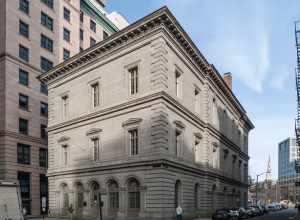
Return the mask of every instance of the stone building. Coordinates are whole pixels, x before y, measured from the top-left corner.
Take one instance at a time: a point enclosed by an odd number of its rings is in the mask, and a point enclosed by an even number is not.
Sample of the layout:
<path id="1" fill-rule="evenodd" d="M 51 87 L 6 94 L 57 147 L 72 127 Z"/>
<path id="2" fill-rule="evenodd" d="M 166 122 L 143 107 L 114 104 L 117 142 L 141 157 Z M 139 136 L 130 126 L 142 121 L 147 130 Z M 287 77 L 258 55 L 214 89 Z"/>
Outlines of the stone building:
<path id="1" fill-rule="evenodd" d="M 0 0 L 0 7 L 0 179 L 7 179 L 19 180 L 21 187 L 22 202 L 28 214 L 39 215 L 40 211 L 41 197 L 48 197 L 48 190 L 46 173 L 47 165 L 47 134 L 46 130 L 48 113 L 47 87 L 35 78 L 44 71 L 48 71 L 53 66 L 89 47 L 93 44 L 114 33 L 119 30 L 105 15 L 104 3 L 99 0 L 12 0 Z"/>
<path id="2" fill-rule="evenodd" d="M 50 212 L 54 215 L 64 215 L 71 204 L 75 209 L 75 215 L 82 219 L 86 218 L 95 219 L 98 211 L 99 193 L 103 204 L 104 216 L 113 219 L 174 219 L 175 207 L 182 205 L 184 217 L 208 216 L 217 208 L 246 205 L 247 201 L 248 173 L 248 135 L 253 126 L 245 111 L 231 90 L 231 74 L 227 73 L 224 80 L 216 69 L 206 60 L 168 9 L 163 7 L 103 41 L 73 57 L 38 78 L 49 86 L 49 165 L 48 174 L 49 180 Z"/>

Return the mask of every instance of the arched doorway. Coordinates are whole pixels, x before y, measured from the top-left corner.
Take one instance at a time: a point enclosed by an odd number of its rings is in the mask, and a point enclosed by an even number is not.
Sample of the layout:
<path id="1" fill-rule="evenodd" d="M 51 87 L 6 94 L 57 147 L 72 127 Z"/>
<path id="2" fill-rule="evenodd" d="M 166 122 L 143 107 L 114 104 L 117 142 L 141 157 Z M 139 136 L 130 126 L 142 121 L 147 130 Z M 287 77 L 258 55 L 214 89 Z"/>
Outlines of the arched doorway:
<path id="1" fill-rule="evenodd" d="M 100 187 L 98 183 L 95 181 L 91 181 L 89 185 L 89 189 L 90 195 L 89 194 L 90 202 L 90 208 L 94 207 L 98 207 L 98 195 Z"/>
<path id="2" fill-rule="evenodd" d="M 74 202 L 76 213 L 80 214 L 81 212 L 82 214 L 82 210 L 84 206 L 84 189 L 82 183 L 78 182 L 74 184 L 75 198 L 75 202 Z"/>
<path id="3" fill-rule="evenodd" d="M 128 213 L 132 215 L 133 213 L 134 215 L 139 213 L 141 208 L 141 201 L 140 184 L 138 180 L 134 178 L 130 178 L 127 182 L 128 198 Z"/>
<path id="4" fill-rule="evenodd" d="M 114 180 L 109 180 L 107 184 L 108 190 L 108 207 L 110 215 L 113 214 L 113 215 L 116 214 L 119 209 L 119 187 L 118 183 Z"/>
<path id="5" fill-rule="evenodd" d="M 181 202 L 181 181 L 179 180 L 177 180 L 175 184 L 175 199 L 174 197 L 175 202 L 174 200 L 175 208 L 177 208 L 180 204 L 180 206 L 182 205 Z"/>
<path id="6" fill-rule="evenodd" d="M 66 183 L 62 183 L 60 187 L 60 191 L 61 199 L 60 197 L 61 203 L 60 201 L 61 207 L 61 211 L 63 215 L 66 215 L 67 213 L 67 211 L 69 207 L 69 189 L 67 184 Z"/>
<path id="7" fill-rule="evenodd" d="M 194 187 L 194 207 L 196 211 L 199 209 L 199 188 L 200 188 L 198 183 L 196 183 Z"/>
<path id="8" fill-rule="evenodd" d="M 211 197 L 212 207 L 211 205 L 212 209 L 212 213 L 213 212 L 217 209 L 216 199 L 217 200 L 216 196 L 216 192 L 217 188 L 215 184 L 213 184 L 211 193 Z"/>

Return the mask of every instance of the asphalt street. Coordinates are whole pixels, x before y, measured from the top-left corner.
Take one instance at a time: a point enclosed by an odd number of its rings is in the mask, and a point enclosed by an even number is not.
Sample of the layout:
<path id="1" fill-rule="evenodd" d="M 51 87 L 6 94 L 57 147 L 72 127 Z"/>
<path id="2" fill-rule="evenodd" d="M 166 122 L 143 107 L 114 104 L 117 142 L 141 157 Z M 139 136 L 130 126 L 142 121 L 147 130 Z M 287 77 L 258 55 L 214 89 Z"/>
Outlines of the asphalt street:
<path id="1" fill-rule="evenodd" d="M 300 212 L 298 213 L 299 212 L 295 209 L 288 209 L 286 210 L 279 211 L 275 212 L 272 212 L 263 216 L 252 218 L 250 219 L 253 220 L 300 220 Z"/>

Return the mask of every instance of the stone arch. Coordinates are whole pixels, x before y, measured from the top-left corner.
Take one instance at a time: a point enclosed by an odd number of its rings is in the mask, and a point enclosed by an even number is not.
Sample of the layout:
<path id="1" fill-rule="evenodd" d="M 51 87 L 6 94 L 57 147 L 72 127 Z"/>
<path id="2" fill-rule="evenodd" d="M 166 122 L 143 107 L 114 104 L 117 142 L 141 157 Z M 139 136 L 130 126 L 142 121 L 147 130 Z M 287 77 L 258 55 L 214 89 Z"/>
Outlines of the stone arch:
<path id="1" fill-rule="evenodd" d="M 121 186 L 121 182 L 119 178 L 115 176 L 109 176 L 104 179 L 105 187 L 107 187 L 109 182 L 112 180 L 113 180 L 117 183 L 118 183 L 119 188 Z"/>
<path id="2" fill-rule="evenodd" d="M 128 184 L 128 181 L 131 179 L 135 179 L 139 182 L 140 186 L 144 186 L 144 182 L 143 179 L 136 175 L 132 174 L 133 175 L 128 175 L 124 178 L 124 182 L 123 187 L 127 188 Z"/>

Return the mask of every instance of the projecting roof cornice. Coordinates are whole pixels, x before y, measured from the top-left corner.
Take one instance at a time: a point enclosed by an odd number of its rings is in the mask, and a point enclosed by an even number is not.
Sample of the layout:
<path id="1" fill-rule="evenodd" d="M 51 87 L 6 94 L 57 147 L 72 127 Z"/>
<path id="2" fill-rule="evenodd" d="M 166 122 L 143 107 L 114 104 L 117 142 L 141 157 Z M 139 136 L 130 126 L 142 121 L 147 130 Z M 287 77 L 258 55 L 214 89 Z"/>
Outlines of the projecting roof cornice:
<path id="1" fill-rule="evenodd" d="M 172 14 L 167 7 L 164 7 L 141 19 L 124 29 L 112 35 L 108 38 L 96 44 L 92 47 L 87 49 L 62 63 L 58 65 L 49 71 L 40 75 L 38 78 L 44 82 L 50 82 L 60 76 L 85 64 L 98 58 L 103 54 L 108 52 L 120 46 L 125 44 L 134 39 L 150 31 L 159 27 L 163 27 L 167 28 L 180 45 L 184 48 L 187 53 L 198 65 L 205 72 L 209 64 L 201 53 L 197 48 L 192 41 L 188 36 Z"/>
<path id="2" fill-rule="evenodd" d="M 162 7 L 162 8 L 143 18 L 137 21 L 126 28 L 112 35 L 108 38 L 100 42 L 58 65 L 49 71 L 42 74 L 38 77 L 42 82 L 49 83 L 63 75 L 75 70 L 94 61 L 105 54 L 127 44 L 132 41 L 148 33 L 159 28 L 165 28 L 171 35 L 176 42 L 180 45 L 191 60 L 204 74 L 212 79 L 220 88 L 228 98 L 235 106 L 237 108 L 241 115 L 246 115 L 246 112 L 231 90 L 226 84 L 223 79 L 214 66 L 208 63 L 208 62 L 172 14 L 167 7 Z M 251 130 L 254 126 L 248 118 L 243 118 L 243 119 Z"/>

